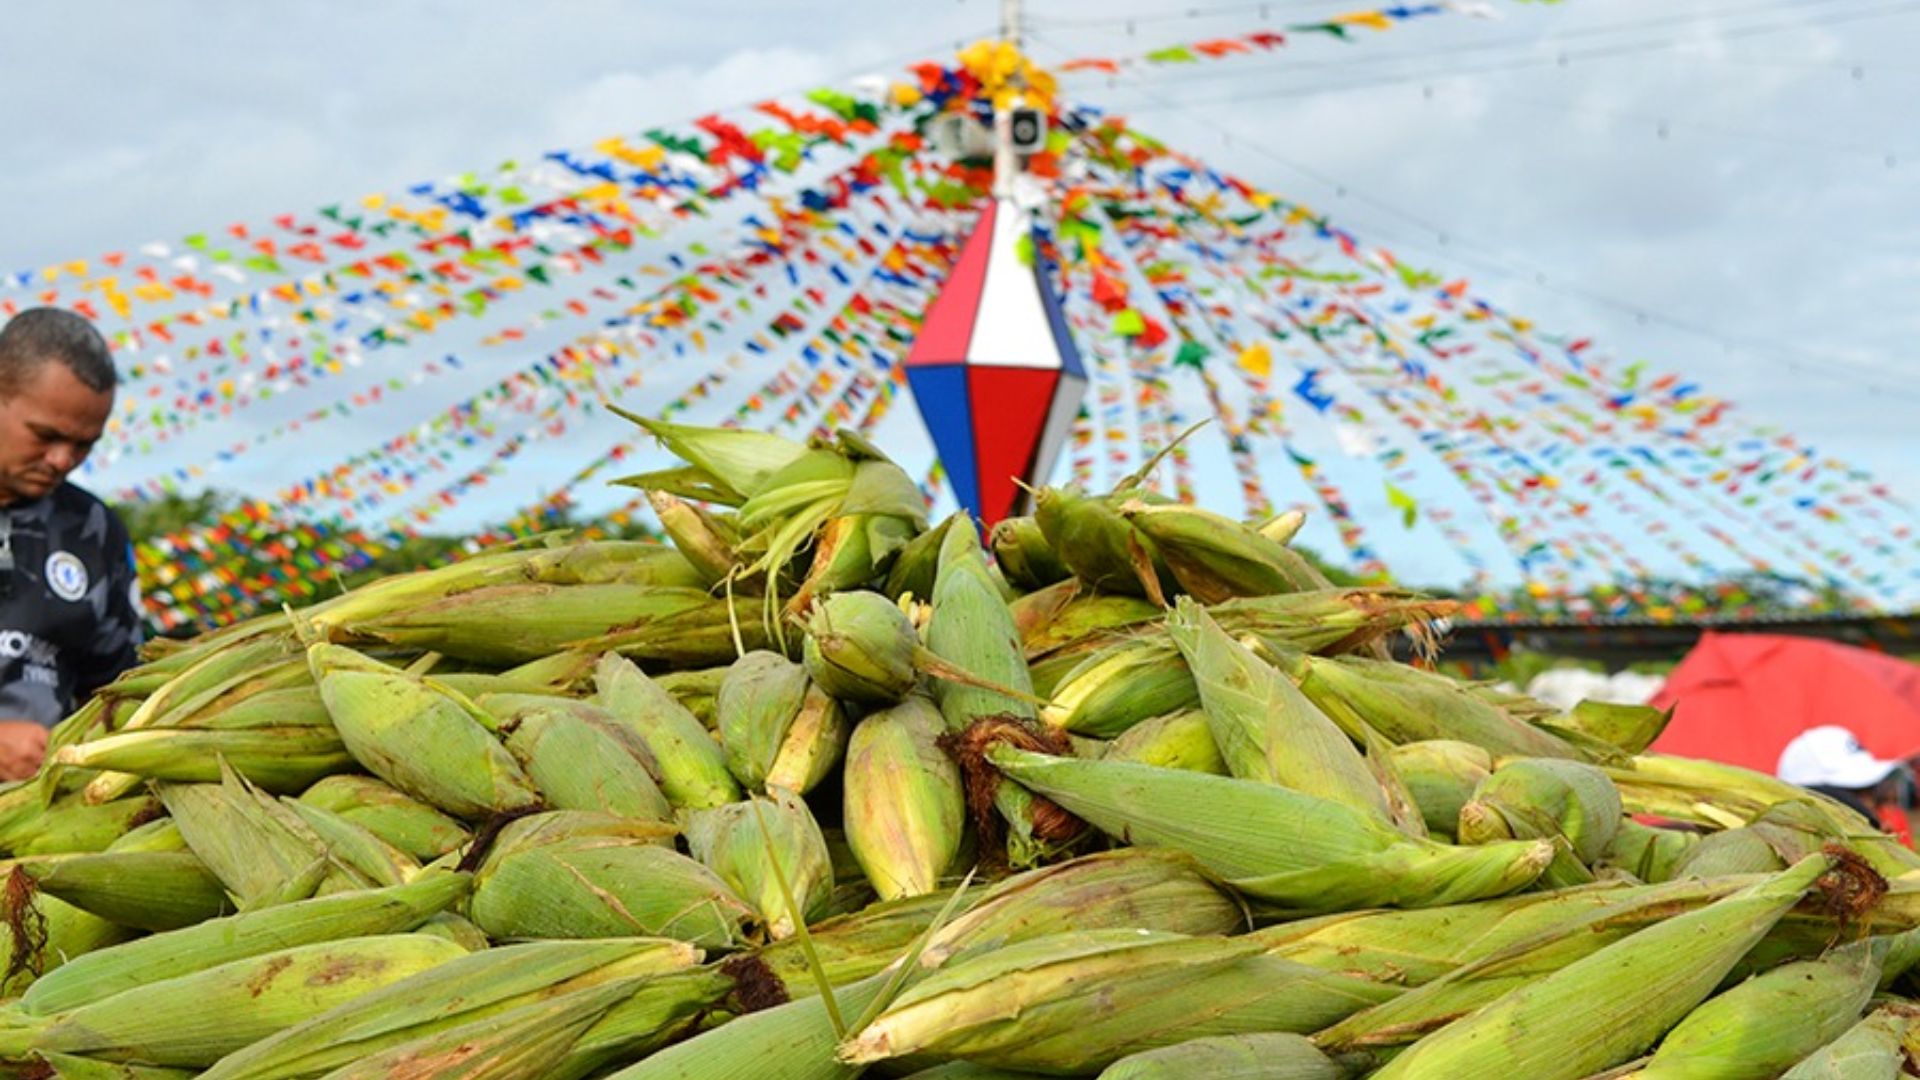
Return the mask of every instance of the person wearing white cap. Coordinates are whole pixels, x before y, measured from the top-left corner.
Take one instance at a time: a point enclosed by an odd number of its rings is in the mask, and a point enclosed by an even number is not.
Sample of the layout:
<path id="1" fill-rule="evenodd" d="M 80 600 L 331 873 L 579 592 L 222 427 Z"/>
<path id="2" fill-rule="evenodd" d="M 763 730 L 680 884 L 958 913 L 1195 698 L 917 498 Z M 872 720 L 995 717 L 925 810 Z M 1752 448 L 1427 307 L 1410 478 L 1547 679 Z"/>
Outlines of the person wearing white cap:
<path id="1" fill-rule="evenodd" d="M 1898 775 L 1905 762 L 1878 758 L 1864 748 L 1850 730 L 1837 725 L 1824 725 L 1807 730 L 1794 738 L 1783 750 L 1776 771 L 1781 779 L 1835 798 L 1860 812 L 1871 821 L 1881 821 L 1882 815 L 1875 806 L 1898 800 Z"/>

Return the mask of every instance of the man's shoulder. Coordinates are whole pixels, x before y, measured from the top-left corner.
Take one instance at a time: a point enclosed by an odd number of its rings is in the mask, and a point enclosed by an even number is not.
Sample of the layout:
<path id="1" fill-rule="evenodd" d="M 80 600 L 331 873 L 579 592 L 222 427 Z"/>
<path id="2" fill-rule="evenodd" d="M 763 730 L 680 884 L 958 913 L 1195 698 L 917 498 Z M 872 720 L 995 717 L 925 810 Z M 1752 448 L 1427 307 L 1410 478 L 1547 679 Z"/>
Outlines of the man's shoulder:
<path id="1" fill-rule="evenodd" d="M 53 515 L 61 521 L 79 523 L 82 533 L 88 537 L 100 537 L 105 544 L 120 547 L 129 542 L 129 535 L 123 521 L 115 510 L 100 498 L 74 483 L 68 481 L 60 484 L 50 495 Z"/>

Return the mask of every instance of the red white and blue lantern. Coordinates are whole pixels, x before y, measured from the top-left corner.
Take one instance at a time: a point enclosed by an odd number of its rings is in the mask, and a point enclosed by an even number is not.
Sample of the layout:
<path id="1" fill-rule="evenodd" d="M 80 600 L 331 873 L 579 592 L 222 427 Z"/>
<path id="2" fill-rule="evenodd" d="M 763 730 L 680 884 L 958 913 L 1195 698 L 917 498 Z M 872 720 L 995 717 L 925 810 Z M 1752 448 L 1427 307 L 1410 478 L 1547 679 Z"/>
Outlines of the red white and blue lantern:
<path id="1" fill-rule="evenodd" d="M 951 487 L 962 507 L 989 526 L 1015 513 L 1023 494 L 1020 485 L 1037 486 L 1046 480 L 1078 412 L 1088 381 L 1051 282 L 1052 274 L 1025 212 L 1007 197 L 990 202 L 965 244 L 952 274 L 931 306 L 905 362 L 908 381 Z"/>

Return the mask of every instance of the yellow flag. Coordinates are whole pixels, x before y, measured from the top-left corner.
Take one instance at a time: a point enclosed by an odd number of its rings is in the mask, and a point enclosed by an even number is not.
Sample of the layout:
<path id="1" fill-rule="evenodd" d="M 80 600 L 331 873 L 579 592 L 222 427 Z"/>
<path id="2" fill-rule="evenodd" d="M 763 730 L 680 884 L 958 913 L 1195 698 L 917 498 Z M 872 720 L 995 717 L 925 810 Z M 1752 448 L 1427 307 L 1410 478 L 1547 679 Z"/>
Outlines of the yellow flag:
<path id="1" fill-rule="evenodd" d="M 1272 355 L 1267 343 L 1257 342 L 1241 351 L 1238 357 L 1239 366 L 1244 370 L 1256 376 L 1264 378 L 1271 375 L 1272 367 Z"/>

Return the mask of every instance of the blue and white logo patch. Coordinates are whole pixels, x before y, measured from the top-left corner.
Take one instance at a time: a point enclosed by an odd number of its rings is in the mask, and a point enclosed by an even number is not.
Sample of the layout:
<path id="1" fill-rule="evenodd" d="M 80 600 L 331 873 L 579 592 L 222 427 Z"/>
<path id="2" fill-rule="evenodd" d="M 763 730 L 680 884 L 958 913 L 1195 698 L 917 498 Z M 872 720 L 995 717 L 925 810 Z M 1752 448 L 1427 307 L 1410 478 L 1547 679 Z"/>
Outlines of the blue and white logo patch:
<path id="1" fill-rule="evenodd" d="M 45 567 L 45 579 L 52 592 L 62 600 L 77 601 L 85 595 L 89 584 L 89 578 L 85 565 L 77 556 L 65 551 L 55 551 L 48 557 Z"/>

